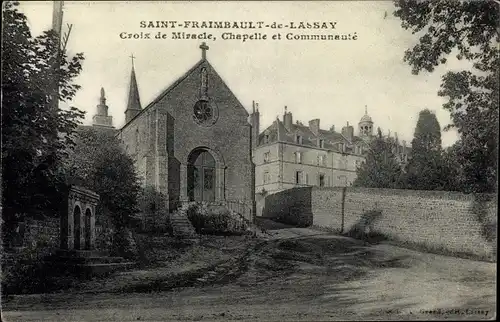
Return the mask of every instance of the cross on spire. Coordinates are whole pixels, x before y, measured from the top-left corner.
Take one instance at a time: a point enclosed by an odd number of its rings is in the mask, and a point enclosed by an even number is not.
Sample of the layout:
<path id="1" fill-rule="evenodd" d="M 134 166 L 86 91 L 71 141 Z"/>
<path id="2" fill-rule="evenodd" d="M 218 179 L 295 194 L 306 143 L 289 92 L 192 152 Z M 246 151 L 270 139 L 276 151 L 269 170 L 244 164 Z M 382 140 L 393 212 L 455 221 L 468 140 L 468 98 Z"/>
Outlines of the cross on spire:
<path id="1" fill-rule="evenodd" d="M 132 62 L 132 68 L 134 68 L 134 59 L 136 58 L 132 53 L 131 56 L 128 56 L 131 58 Z"/>
<path id="2" fill-rule="evenodd" d="M 365 115 L 367 115 L 367 105 L 365 105 Z"/>
<path id="3" fill-rule="evenodd" d="M 206 52 L 209 48 L 209 45 L 208 47 L 204 41 L 200 46 L 199 48 L 202 50 L 202 59 L 206 59 Z"/>

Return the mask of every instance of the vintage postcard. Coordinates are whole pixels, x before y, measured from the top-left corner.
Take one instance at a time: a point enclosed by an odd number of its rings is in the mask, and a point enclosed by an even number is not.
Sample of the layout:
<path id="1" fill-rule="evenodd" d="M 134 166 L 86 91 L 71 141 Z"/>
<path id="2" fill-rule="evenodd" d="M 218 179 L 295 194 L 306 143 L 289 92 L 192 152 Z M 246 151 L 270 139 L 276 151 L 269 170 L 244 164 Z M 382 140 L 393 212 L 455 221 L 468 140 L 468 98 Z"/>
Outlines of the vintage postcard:
<path id="1" fill-rule="evenodd" d="M 380 1 L 9 1 L 2 3 L 2 231 L 1 304 L 2 321 L 208 321 L 487 320 L 496 320 L 497 203 L 500 1 L 390 0 Z"/>

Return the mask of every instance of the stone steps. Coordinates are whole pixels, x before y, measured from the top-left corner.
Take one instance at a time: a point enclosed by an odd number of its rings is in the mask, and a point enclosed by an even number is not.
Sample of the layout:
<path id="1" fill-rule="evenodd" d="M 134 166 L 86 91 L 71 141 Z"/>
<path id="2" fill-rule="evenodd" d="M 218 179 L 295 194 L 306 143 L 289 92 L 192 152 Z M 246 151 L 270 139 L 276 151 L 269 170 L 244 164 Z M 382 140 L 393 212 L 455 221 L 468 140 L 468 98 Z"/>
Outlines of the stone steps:
<path id="1" fill-rule="evenodd" d="M 187 217 L 187 216 L 179 212 L 175 212 L 170 215 L 170 220 L 172 228 L 173 235 L 180 238 L 193 238 L 197 236 L 196 232 L 193 226 Z"/>

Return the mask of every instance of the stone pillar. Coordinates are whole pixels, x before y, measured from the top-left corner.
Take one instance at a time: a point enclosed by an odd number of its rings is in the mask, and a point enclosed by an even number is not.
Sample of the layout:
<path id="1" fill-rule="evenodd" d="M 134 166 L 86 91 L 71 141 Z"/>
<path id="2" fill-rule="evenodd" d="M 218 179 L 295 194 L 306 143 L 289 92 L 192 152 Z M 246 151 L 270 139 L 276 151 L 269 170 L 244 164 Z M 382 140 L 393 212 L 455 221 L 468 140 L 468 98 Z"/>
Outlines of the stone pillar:
<path id="1" fill-rule="evenodd" d="M 64 250 L 70 250 L 74 248 L 74 236 L 73 238 L 74 230 L 74 220 L 73 216 L 74 202 L 71 196 L 68 199 L 67 205 L 66 214 L 62 214 L 60 222 L 60 248 Z"/>
<path id="2" fill-rule="evenodd" d="M 182 202 L 188 201 L 187 188 L 187 165 L 185 164 L 181 164 L 180 167 L 180 189 L 179 200 Z"/>
<path id="3" fill-rule="evenodd" d="M 168 208 L 169 207 L 168 174 L 168 166 L 167 143 L 167 116 L 165 112 L 157 107 L 155 115 L 156 117 L 155 124 L 156 122 L 155 130 L 156 128 L 155 137 L 155 165 L 156 169 L 155 173 L 156 177 L 155 184 L 157 190 L 162 194 L 166 200 L 162 200 Z"/>
<path id="4" fill-rule="evenodd" d="M 92 250 L 95 248 L 96 235 L 95 232 L 95 216 L 96 206 L 94 205 L 92 205 L 91 210 L 90 227 L 90 243 L 88 246 L 89 249 Z"/>
<path id="5" fill-rule="evenodd" d="M 216 169 L 216 201 L 222 201 L 226 199 L 225 196 L 225 167 L 223 166 L 218 166 Z"/>

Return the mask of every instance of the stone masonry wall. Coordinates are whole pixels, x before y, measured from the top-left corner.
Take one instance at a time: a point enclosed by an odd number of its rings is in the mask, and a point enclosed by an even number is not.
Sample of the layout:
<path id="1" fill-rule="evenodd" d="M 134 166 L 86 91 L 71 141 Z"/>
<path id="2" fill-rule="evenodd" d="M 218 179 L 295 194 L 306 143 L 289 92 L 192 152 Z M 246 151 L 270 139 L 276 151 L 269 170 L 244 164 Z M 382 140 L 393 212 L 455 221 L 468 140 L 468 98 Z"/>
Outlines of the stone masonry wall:
<path id="1" fill-rule="evenodd" d="M 269 216 L 275 216 L 281 204 L 285 205 L 301 203 L 303 208 L 310 208 L 313 218 L 313 225 L 344 233 L 357 232 L 380 235 L 403 244 L 419 245 L 431 249 L 455 253 L 471 254 L 486 258 L 496 258 L 497 203 L 495 195 L 468 195 L 454 192 L 356 188 L 320 188 L 313 187 L 287 190 L 266 200 L 266 207 L 271 211 L 263 214 Z M 286 213 L 286 206 L 281 211 Z M 308 195 L 311 199 L 307 200 Z"/>
<path id="2" fill-rule="evenodd" d="M 25 228 L 23 242 L 23 246 L 40 247 L 54 247 L 54 248 L 59 246 L 59 240 L 60 232 L 59 219 L 33 220 L 28 219 L 23 224 Z"/>
<path id="3" fill-rule="evenodd" d="M 301 187 L 299 188 L 295 188 L 282 191 L 266 196 L 264 205 L 262 211 L 262 216 L 271 218 L 275 218 L 282 222 L 289 224 L 301 226 L 306 226 L 312 224 L 311 195 L 311 187 Z"/>

